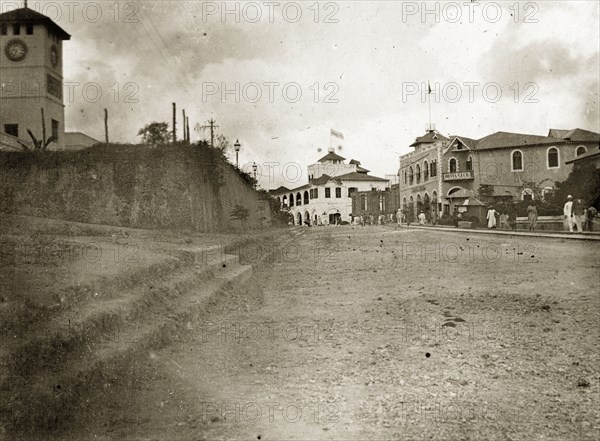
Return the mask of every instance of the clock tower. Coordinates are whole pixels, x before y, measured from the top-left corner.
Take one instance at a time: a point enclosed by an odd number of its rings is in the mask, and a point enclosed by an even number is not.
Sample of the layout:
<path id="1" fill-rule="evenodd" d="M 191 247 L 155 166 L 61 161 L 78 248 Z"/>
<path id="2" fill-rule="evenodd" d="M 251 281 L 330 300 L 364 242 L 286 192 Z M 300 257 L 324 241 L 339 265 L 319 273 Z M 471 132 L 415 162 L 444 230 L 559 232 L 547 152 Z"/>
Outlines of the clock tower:
<path id="1" fill-rule="evenodd" d="M 65 146 L 62 41 L 70 39 L 70 35 L 48 17 L 25 7 L 0 14 L 0 147 L 20 148 L 17 140 L 31 144 L 31 138 L 26 130 L 30 130 L 38 141 L 42 139 L 42 108 L 45 116 L 46 138 L 54 137 L 55 141 L 48 145 L 48 149 L 59 149 Z"/>

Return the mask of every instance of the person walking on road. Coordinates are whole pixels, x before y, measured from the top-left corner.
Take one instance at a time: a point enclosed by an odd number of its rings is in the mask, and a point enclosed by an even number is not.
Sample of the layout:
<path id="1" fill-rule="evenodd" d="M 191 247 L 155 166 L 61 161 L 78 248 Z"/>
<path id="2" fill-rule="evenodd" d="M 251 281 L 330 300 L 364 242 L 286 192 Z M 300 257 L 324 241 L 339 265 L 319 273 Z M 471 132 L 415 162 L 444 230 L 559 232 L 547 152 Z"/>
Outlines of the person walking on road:
<path id="1" fill-rule="evenodd" d="M 500 214 L 495 210 L 493 206 L 490 206 L 490 207 L 487 213 L 488 227 L 488 229 L 496 228 L 497 227 L 496 216 Z"/>
<path id="2" fill-rule="evenodd" d="M 421 211 L 418 217 L 419 223 L 422 227 L 423 226 L 426 224 L 426 216 L 423 211 Z"/>
<path id="3" fill-rule="evenodd" d="M 534 202 L 531 202 L 528 206 L 527 208 L 528 218 L 529 231 L 535 231 L 536 226 L 538 217 L 537 208 Z"/>
<path id="4" fill-rule="evenodd" d="M 573 203 L 573 223 L 576 225 L 578 233 L 583 231 L 584 215 L 584 206 L 582 200 L 578 197 Z"/>
<path id="5" fill-rule="evenodd" d="M 563 208 L 563 212 L 565 219 L 566 219 L 568 228 L 570 232 L 573 232 L 573 197 L 570 195 L 567 196 L 567 201 L 564 206 Z"/>

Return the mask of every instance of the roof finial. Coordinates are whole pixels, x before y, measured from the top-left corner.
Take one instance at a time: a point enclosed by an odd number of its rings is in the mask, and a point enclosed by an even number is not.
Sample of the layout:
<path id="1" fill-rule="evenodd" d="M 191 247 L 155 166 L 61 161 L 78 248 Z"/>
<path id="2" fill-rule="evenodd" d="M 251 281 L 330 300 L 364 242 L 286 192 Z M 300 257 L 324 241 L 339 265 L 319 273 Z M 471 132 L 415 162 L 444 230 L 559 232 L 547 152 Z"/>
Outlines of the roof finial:
<path id="1" fill-rule="evenodd" d="M 24 8 L 28 8 L 27 1 L 28 0 L 24 0 Z"/>

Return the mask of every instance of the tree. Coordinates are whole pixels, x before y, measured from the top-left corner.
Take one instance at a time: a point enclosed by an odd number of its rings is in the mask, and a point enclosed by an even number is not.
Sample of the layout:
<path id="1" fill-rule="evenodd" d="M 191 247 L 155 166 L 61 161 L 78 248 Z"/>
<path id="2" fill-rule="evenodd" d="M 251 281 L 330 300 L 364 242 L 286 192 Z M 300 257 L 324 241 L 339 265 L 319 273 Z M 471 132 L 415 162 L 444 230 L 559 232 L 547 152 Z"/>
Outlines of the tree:
<path id="1" fill-rule="evenodd" d="M 171 135 L 168 129 L 168 124 L 163 122 L 153 122 L 148 124 L 139 130 L 138 134 L 142 139 L 142 143 L 157 145 L 158 144 L 165 144 L 170 141 Z"/>
<path id="2" fill-rule="evenodd" d="M 592 161 L 580 165 L 576 164 L 565 181 L 561 183 L 556 183 L 557 189 L 554 193 L 552 199 L 555 204 L 562 206 L 566 200 L 568 195 L 572 195 L 575 198 L 581 198 L 587 206 L 593 206 L 600 209 L 600 173 L 596 168 Z"/>
<path id="3" fill-rule="evenodd" d="M 240 220 L 238 221 L 243 222 L 249 217 L 250 212 L 248 208 L 238 205 L 237 204 L 231 212 L 229 216 L 236 220 Z"/>

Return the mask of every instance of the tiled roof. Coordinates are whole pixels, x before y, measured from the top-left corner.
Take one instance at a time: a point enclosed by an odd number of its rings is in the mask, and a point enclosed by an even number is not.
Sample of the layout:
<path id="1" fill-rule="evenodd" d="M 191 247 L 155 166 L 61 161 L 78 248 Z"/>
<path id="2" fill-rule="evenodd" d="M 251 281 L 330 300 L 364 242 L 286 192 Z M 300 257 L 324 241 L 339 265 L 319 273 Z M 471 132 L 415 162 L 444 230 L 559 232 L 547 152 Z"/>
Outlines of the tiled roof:
<path id="1" fill-rule="evenodd" d="M 317 178 L 310 180 L 310 183 L 314 185 L 322 185 L 328 182 L 331 178 L 329 175 L 325 174 L 324 174 Z"/>
<path id="2" fill-rule="evenodd" d="M 377 182 L 388 181 L 385 179 L 373 176 L 369 176 L 368 174 L 364 173 L 355 172 L 351 172 L 343 175 L 337 176 L 334 178 L 344 181 L 379 181 Z"/>
<path id="3" fill-rule="evenodd" d="M 70 35 L 48 17 L 29 8 L 20 8 L 0 14 L 0 22 L 29 23 L 42 23 L 46 25 L 57 34 L 62 40 L 70 40 Z"/>
<path id="4" fill-rule="evenodd" d="M 428 131 L 425 135 L 417 138 L 416 137 L 416 141 L 410 146 L 412 147 L 422 143 L 432 143 L 438 141 L 446 141 L 449 139 L 440 133 L 436 131 Z"/>
<path id="5" fill-rule="evenodd" d="M 464 145 L 471 149 L 475 149 L 477 145 L 478 141 L 477 140 L 462 136 L 461 136 L 456 135 L 451 137 L 453 140 L 456 139 L 460 140 Z"/>
<path id="6" fill-rule="evenodd" d="M 342 161 L 346 159 L 342 157 L 333 152 L 329 152 L 329 153 L 320 159 L 319 158 L 318 162 L 331 161 Z"/>
<path id="7" fill-rule="evenodd" d="M 548 135 L 566 140 L 580 142 L 600 142 L 600 134 L 585 130 L 577 128 L 572 130 L 563 130 L 551 129 Z"/>
<path id="8" fill-rule="evenodd" d="M 483 150 L 507 147 L 524 147 L 529 145 L 554 144 L 564 141 L 559 138 L 515 133 L 505 132 L 496 132 L 477 141 L 476 148 L 478 150 Z"/>
<path id="9" fill-rule="evenodd" d="M 272 194 L 277 194 L 289 192 L 290 190 L 287 188 L 283 186 L 281 186 L 276 189 L 268 191 Z"/>

